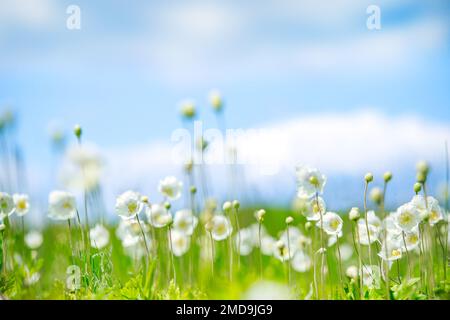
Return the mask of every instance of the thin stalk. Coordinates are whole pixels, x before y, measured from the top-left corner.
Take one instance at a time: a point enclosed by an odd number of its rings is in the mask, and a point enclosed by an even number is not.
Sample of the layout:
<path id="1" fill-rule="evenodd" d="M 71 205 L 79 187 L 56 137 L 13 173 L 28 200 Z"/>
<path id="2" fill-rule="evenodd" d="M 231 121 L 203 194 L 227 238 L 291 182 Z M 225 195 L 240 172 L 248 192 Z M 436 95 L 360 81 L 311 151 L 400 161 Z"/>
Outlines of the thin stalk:
<path id="1" fill-rule="evenodd" d="M 385 282 L 386 292 L 386 296 L 387 300 L 390 300 L 390 279 L 389 274 L 390 270 L 388 261 L 383 261 L 381 262 L 385 268 L 385 274 L 386 278 Z M 387 187 L 387 181 L 385 180 L 383 188 L 383 192 L 382 201 L 380 206 L 380 210 L 382 213 L 385 220 L 387 216 L 387 215 L 385 211 L 385 203 Z M 385 254 L 386 258 L 388 256 L 387 239 L 387 233 L 388 235 L 387 229 L 385 224 L 384 236 L 385 250 Z"/>
<path id="2" fill-rule="evenodd" d="M 173 272 L 173 277 L 175 285 L 177 282 L 175 265 L 174 260 L 173 250 L 172 237 L 171 232 L 171 228 L 169 225 L 168 229 L 169 241 L 169 248 L 171 255 L 170 254 L 171 259 L 171 263 Z"/>
<path id="3" fill-rule="evenodd" d="M 364 196 L 364 202 L 365 218 L 365 222 L 368 239 L 368 245 L 369 263 L 371 265 L 373 265 L 372 262 L 371 242 L 369 229 L 368 220 L 367 200 L 368 183 L 368 182 L 365 183 Z"/>
<path id="4" fill-rule="evenodd" d="M 261 234 L 262 224 L 263 223 L 259 222 L 258 234 L 259 240 L 259 258 L 260 276 L 261 281 L 263 277 L 262 257 L 262 243 Z"/>
<path id="5" fill-rule="evenodd" d="M 74 259 L 73 243 L 72 240 L 72 232 L 70 219 L 66 220 L 68 221 L 68 225 L 69 239 L 69 243 L 71 254 L 72 264 L 75 264 Z"/>
<path id="6" fill-rule="evenodd" d="M 146 236 L 141 223 L 140 220 L 139 215 L 136 215 L 137 221 L 140 228 L 141 233 L 143 237 L 144 244 L 146 249 L 147 259 L 148 260 L 150 256 L 150 250 L 149 250 L 146 238 Z"/>
<path id="7" fill-rule="evenodd" d="M 240 269 L 240 260 L 241 254 L 240 256 L 241 248 L 241 241 L 240 226 L 238 216 L 238 210 L 236 207 L 234 212 L 237 229 L 237 237 L 238 243 L 237 247 L 238 255 L 238 269 Z M 261 229 L 261 224 L 260 227 Z"/>
<path id="8" fill-rule="evenodd" d="M 340 236 L 336 235 L 336 246 L 338 254 L 339 268 L 339 275 L 340 284 L 341 289 L 343 285 L 344 284 L 342 276 L 343 272 L 342 271 L 342 263 L 340 247 L 339 241 L 339 237 Z"/>
<path id="9" fill-rule="evenodd" d="M 321 248 L 324 250 L 321 250 L 322 257 L 321 262 L 321 292 L 322 298 L 325 293 L 325 264 L 324 257 L 325 259 L 325 244 L 324 240 L 323 219 L 323 215 L 322 210 L 320 206 L 318 195 L 318 191 L 316 191 L 316 203 L 319 211 L 320 217 L 320 236 Z"/>
<path id="10" fill-rule="evenodd" d="M 362 301 L 363 297 L 363 266 L 361 254 L 361 250 L 360 237 L 358 227 L 356 221 L 355 224 L 355 228 L 357 236 L 358 248 L 357 250 L 355 245 L 355 247 L 358 257 L 359 270 L 360 290 L 360 298 Z M 352 229 L 353 242 L 355 243 L 353 228 Z"/>
<path id="11" fill-rule="evenodd" d="M 448 143 L 449 142 L 445 141 L 445 156 L 446 176 L 445 197 L 445 214 L 444 216 L 446 220 L 445 221 L 445 239 L 444 244 L 445 242 L 444 259 L 443 257 L 444 263 L 444 282 L 445 284 L 447 279 L 448 249 L 449 227 L 448 216 L 447 216 L 449 212 L 449 162 Z"/>
<path id="12" fill-rule="evenodd" d="M 288 251 L 288 284 L 290 287 L 291 283 L 291 263 L 290 265 L 289 261 L 291 258 L 291 250 L 290 243 L 289 228 L 289 224 L 287 227 L 287 233 Z"/>
<path id="13" fill-rule="evenodd" d="M 215 247 L 214 238 L 213 240 L 212 232 L 209 232 L 210 236 L 211 244 L 211 270 L 212 278 L 214 278 L 214 264 L 215 254 L 214 245 Z"/>
<path id="14" fill-rule="evenodd" d="M 405 236 L 405 232 L 403 230 L 402 233 L 403 243 L 404 245 L 407 258 L 408 271 L 409 279 L 411 279 L 412 275 L 411 270 L 410 259 L 409 252 L 407 248 L 407 245 Z"/>

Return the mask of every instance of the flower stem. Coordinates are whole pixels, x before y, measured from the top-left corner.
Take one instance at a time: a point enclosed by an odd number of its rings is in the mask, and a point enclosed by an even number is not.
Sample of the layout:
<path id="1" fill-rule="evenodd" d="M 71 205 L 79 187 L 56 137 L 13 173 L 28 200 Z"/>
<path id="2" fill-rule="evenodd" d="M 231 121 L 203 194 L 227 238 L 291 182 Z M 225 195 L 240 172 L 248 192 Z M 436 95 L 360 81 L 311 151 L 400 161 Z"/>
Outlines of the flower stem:
<path id="1" fill-rule="evenodd" d="M 365 222 L 368 239 L 368 249 L 369 259 L 369 263 L 372 267 L 372 258 L 371 245 L 371 241 L 369 229 L 368 220 L 367 199 L 368 183 L 368 182 L 365 183 L 364 196 L 364 202 L 365 218 Z"/>
<path id="2" fill-rule="evenodd" d="M 405 233 L 406 232 L 402 231 L 402 236 L 404 245 L 407 258 L 408 272 L 409 279 L 411 279 L 412 276 L 411 269 L 410 261 L 409 252 L 407 248 L 407 245 L 405 237 Z"/>

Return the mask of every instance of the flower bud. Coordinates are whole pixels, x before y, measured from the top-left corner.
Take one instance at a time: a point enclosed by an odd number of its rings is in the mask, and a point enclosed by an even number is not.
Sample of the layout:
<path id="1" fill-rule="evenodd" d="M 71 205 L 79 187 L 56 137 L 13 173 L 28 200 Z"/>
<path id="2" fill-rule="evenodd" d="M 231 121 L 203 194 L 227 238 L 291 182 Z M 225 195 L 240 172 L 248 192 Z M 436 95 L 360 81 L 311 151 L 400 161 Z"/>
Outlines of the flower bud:
<path id="1" fill-rule="evenodd" d="M 234 200 L 233 202 L 233 206 L 235 210 L 238 210 L 240 207 L 240 202 L 238 200 Z"/>
<path id="2" fill-rule="evenodd" d="M 191 186 L 190 189 L 191 194 L 196 194 L 197 192 L 197 188 L 195 186 Z"/>
<path id="3" fill-rule="evenodd" d="M 312 228 L 313 224 L 312 226 L 312 223 L 309 221 L 305 223 L 305 230 L 308 231 Z"/>
<path id="4" fill-rule="evenodd" d="M 360 217 L 361 216 L 360 213 L 359 208 L 355 207 L 354 207 L 350 210 L 349 215 L 349 219 L 352 221 L 357 221 Z"/>
<path id="5" fill-rule="evenodd" d="M 141 199 L 142 202 L 148 205 L 149 204 L 149 200 L 148 196 L 142 196 Z"/>
<path id="6" fill-rule="evenodd" d="M 290 216 L 288 217 L 287 217 L 285 221 L 287 225 L 289 225 L 293 223 L 294 219 Z"/>
<path id="7" fill-rule="evenodd" d="M 4 223 L 0 223 L 0 231 L 6 230 L 5 229 L 6 227 Z"/>
<path id="8" fill-rule="evenodd" d="M 259 210 L 258 210 L 255 215 L 258 222 L 260 222 L 260 223 L 264 221 L 264 217 L 266 213 L 267 212 L 263 209 Z"/>
<path id="9" fill-rule="evenodd" d="M 418 172 L 416 178 L 417 182 L 421 183 L 421 184 L 425 183 L 427 178 L 426 174 L 422 172 Z"/>
<path id="10" fill-rule="evenodd" d="M 422 186 L 420 182 L 419 184 L 418 182 L 414 184 L 414 191 L 416 194 L 420 192 L 422 190 Z"/>
<path id="11" fill-rule="evenodd" d="M 387 183 L 388 182 L 392 179 L 393 176 L 391 172 L 390 171 L 386 171 L 388 172 L 385 172 L 383 177 L 385 182 Z"/>
<path id="12" fill-rule="evenodd" d="M 422 174 L 427 175 L 429 171 L 429 166 L 427 162 L 425 161 L 419 161 L 416 166 L 416 168 L 419 173 L 424 173 Z"/>
<path id="13" fill-rule="evenodd" d="M 373 181 L 373 174 L 371 173 L 367 173 L 364 178 L 367 184 L 368 183 L 369 183 Z"/>
<path id="14" fill-rule="evenodd" d="M 187 119 L 191 119 L 195 117 L 196 115 L 196 109 L 195 104 L 191 101 L 185 101 L 181 103 L 180 111 L 181 115 Z"/>
<path id="15" fill-rule="evenodd" d="M 372 200 L 374 202 L 379 205 L 382 202 L 383 198 L 383 193 L 381 189 L 376 187 L 372 189 L 370 193 L 370 197 Z"/>
<path id="16" fill-rule="evenodd" d="M 212 90 L 209 96 L 210 103 L 214 110 L 218 112 L 222 110 L 223 106 L 223 103 L 220 92 L 216 90 Z"/>
<path id="17" fill-rule="evenodd" d="M 223 210 L 225 213 L 229 213 L 231 211 L 232 207 L 232 203 L 229 201 L 225 201 L 227 202 L 224 202 L 223 206 Z"/>
<path id="18" fill-rule="evenodd" d="M 74 129 L 74 133 L 77 138 L 80 139 L 82 135 L 82 130 L 81 126 L 77 124 L 78 125 L 75 125 Z"/>
<path id="19" fill-rule="evenodd" d="M 171 206 L 172 205 L 168 202 L 166 202 L 165 201 L 164 206 L 166 209 L 166 210 L 170 210 Z"/>
<path id="20" fill-rule="evenodd" d="M 317 187 L 319 184 L 318 178 L 317 177 L 313 175 L 313 177 L 312 175 L 309 179 L 309 182 L 313 185 Z"/>

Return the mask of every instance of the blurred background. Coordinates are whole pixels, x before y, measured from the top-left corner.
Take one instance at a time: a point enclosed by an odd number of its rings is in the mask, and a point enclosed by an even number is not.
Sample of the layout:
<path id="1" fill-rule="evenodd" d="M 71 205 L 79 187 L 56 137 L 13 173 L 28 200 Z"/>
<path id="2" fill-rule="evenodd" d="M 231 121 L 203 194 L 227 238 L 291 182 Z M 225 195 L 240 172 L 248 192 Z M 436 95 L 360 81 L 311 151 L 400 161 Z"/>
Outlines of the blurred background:
<path id="1" fill-rule="evenodd" d="M 415 178 L 415 163 L 423 158 L 432 164 L 431 191 L 441 195 L 445 178 L 445 141 L 450 138 L 450 41 L 449 26 L 450 2 L 446 0 L 418 1 L 313 0 L 241 1 L 164 1 L 0 0 L 0 111 L 12 110 L 16 119 L 10 137 L 20 147 L 21 173 L 26 177 L 27 185 L 10 187 L 32 194 L 36 216 L 45 212 L 48 191 L 57 188 L 70 188 L 61 181 L 59 172 L 64 153 L 58 154 L 59 142 L 69 149 L 76 141 L 72 134 L 73 125 L 80 122 L 84 131 L 83 139 L 102 160 L 101 182 L 108 210 L 112 210 L 116 195 L 127 189 L 136 189 L 157 200 L 157 182 L 169 173 L 183 179 L 182 167 L 173 160 L 172 131 L 183 126 L 179 112 L 179 101 L 188 98 L 194 100 L 204 129 L 217 127 L 217 120 L 207 98 L 211 89 L 219 89 L 224 99 L 224 117 L 227 128 L 248 129 L 268 129 L 282 133 L 271 138 L 253 137 L 247 146 L 251 151 L 253 163 L 245 166 L 245 200 L 249 204 L 289 206 L 295 195 L 295 166 L 302 163 L 317 167 L 328 176 L 325 197 L 331 208 L 338 210 L 362 204 L 363 174 L 370 170 L 376 175 L 375 184 L 381 186 L 383 172 L 390 169 L 395 175 L 387 201 L 390 207 L 409 200 Z M 220 200 L 226 197 L 226 169 L 219 165 L 207 167 L 213 189 Z M 367 28 L 367 21 L 372 14 L 366 10 L 372 4 L 380 9 L 381 24 L 378 30 Z M 80 29 L 68 29 L 67 20 L 73 14 L 66 9 L 73 4 L 79 8 Z M 272 172 L 261 172 L 258 160 L 270 159 L 276 166 Z M 237 197 L 244 198 L 243 190 Z"/>

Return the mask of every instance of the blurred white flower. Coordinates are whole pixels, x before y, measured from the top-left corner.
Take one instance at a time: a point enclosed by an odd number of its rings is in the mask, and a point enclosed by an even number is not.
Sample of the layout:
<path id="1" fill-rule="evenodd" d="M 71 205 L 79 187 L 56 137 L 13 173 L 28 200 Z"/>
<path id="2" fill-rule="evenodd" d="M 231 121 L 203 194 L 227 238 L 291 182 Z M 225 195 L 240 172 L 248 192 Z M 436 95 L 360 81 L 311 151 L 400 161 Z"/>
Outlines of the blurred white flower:
<path id="1" fill-rule="evenodd" d="M 303 213 L 305 217 L 306 217 L 308 221 L 316 221 L 320 220 L 321 213 L 325 215 L 326 209 L 326 204 L 322 197 L 318 197 L 318 200 L 314 197 L 307 202 L 306 210 Z"/>
<path id="2" fill-rule="evenodd" d="M 191 236 L 193 233 L 198 223 L 198 218 L 193 215 L 191 210 L 189 209 L 183 209 L 185 210 L 180 210 L 176 212 L 173 221 L 173 228 L 178 231 L 183 233 L 186 235 Z"/>
<path id="3" fill-rule="evenodd" d="M 269 236 L 263 236 L 261 239 L 261 247 L 260 249 L 262 253 L 263 254 L 267 256 L 272 256 L 274 252 L 275 243 L 276 243 L 275 239 L 273 237 Z"/>
<path id="4" fill-rule="evenodd" d="M 368 224 L 373 226 L 377 228 L 380 232 L 380 229 L 382 225 L 381 221 L 378 217 L 373 210 L 371 210 L 367 212 L 367 218 Z"/>
<path id="5" fill-rule="evenodd" d="M 43 238 L 42 234 L 38 231 L 34 231 L 29 231 L 25 236 L 24 240 L 27 247 L 33 250 L 35 250 L 39 248 L 42 244 L 43 242 Z"/>
<path id="6" fill-rule="evenodd" d="M 182 182 L 178 181 L 176 177 L 170 176 L 168 176 L 159 182 L 159 184 L 158 191 L 164 196 L 172 200 L 176 200 L 181 197 L 182 186 L 183 186 Z"/>
<path id="7" fill-rule="evenodd" d="M 288 300 L 293 299 L 291 292 L 288 286 L 275 282 L 264 281 L 260 281 L 253 284 L 243 295 L 243 299 L 248 300 Z"/>
<path id="8" fill-rule="evenodd" d="M 346 276 L 351 279 L 358 279 L 359 271 L 357 267 L 353 265 L 351 266 L 349 266 L 346 270 Z"/>
<path id="9" fill-rule="evenodd" d="M 394 237 L 398 236 L 402 234 L 402 230 L 398 227 L 395 221 L 395 212 L 391 213 L 383 220 L 383 223 L 384 231 L 387 232 L 387 236 L 390 237 Z"/>
<path id="10" fill-rule="evenodd" d="M 379 253 L 377 255 L 385 261 L 394 261 L 402 258 L 402 246 L 399 240 L 393 239 L 388 239 L 387 242 L 383 242 Z"/>
<path id="11" fill-rule="evenodd" d="M 290 226 L 284 231 L 283 231 L 281 235 L 279 240 L 283 242 L 287 247 L 289 244 L 293 255 L 294 252 L 298 249 L 299 239 L 301 237 L 303 237 L 303 235 L 299 229 L 295 227 L 291 226 Z M 288 233 L 289 235 L 289 242 L 288 239 Z"/>
<path id="12" fill-rule="evenodd" d="M 334 235 L 330 235 L 328 238 L 328 241 L 327 246 L 330 247 L 331 247 L 337 243 L 337 239 L 342 237 L 343 235 L 342 229 L 337 235 L 338 236 Z"/>
<path id="13" fill-rule="evenodd" d="M 394 217 L 396 225 L 401 229 L 406 232 L 410 232 L 417 227 L 421 220 L 419 211 L 416 206 L 411 203 L 407 203 L 399 207 Z"/>
<path id="14" fill-rule="evenodd" d="M 14 201 L 12 197 L 8 194 L 3 192 L 0 192 L 0 220 L 2 220 L 6 217 L 9 216 L 14 213 L 15 209 Z"/>
<path id="15" fill-rule="evenodd" d="M 110 237 L 109 232 L 105 227 L 98 223 L 95 227 L 90 230 L 90 237 L 91 245 L 92 247 L 100 250 L 107 246 L 109 242 Z"/>
<path id="16" fill-rule="evenodd" d="M 246 256 L 250 254 L 252 252 L 255 240 L 254 238 L 254 234 L 251 229 L 245 228 L 240 230 L 238 234 L 235 235 L 235 242 L 236 248 L 240 243 L 240 250 L 238 250 L 242 256 Z"/>
<path id="17" fill-rule="evenodd" d="M 30 207 L 29 203 L 29 199 L 28 195 L 22 194 L 14 194 L 13 197 L 14 202 L 15 206 L 15 211 L 17 216 L 25 216 L 28 212 Z"/>
<path id="18" fill-rule="evenodd" d="M 372 244 L 376 241 L 379 240 L 379 229 L 373 225 L 369 224 L 368 227 L 369 234 L 368 234 L 366 225 L 364 219 L 360 219 L 358 222 L 357 229 L 359 236 L 359 241 L 361 245 L 369 245 L 369 237 L 370 239 L 370 244 Z"/>
<path id="19" fill-rule="evenodd" d="M 343 261 L 347 261 L 350 260 L 353 255 L 353 247 L 350 245 L 346 243 L 342 244 L 340 249 L 341 253 L 341 257 Z"/>
<path id="20" fill-rule="evenodd" d="M 379 288 L 380 286 L 380 275 L 381 275 L 379 267 L 374 265 L 371 266 L 369 265 L 362 267 L 362 272 L 363 284 L 369 288 Z"/>
<path id="21" fill-rule="evenodd" d="M 151 206 L 147 206 L 146 209 L 147 220 L 149 224 L 156 228 L 162 228 L 166 226 L 171 220 L 171 215 L 164 205 L 160 204 L 152 204 Z"/>
<path id="22" fill-rule="evenodd" d="M 443 211 L 444 211 L 439 205 L 438 200 L 432 197 L 428 197 L 429 218 L 429 222 L 432 226 L 436 224 L 444 219 L 444 215 Z"/>
<path id="23" fill-rule="evenodd" d="M 414 250 L 419 246 L 420 240 L 420 236 L 418 228 L 415 229 L 413 229 L 412 232 L 406 233 L 405 232 L 404 239 L 405 237 L 404 242 L 406 242 L 406 250 L 410 251 Z M 402 249 L 405 249 L 405 245 L 402 241 Z"/>
<path id="24" fill-rule="evenodd" d="M 329 235 L 334 235 L 334 236 L 338 235 L 341 231 L 343 226 L 343 221 L 341 217 L 337 214 L 333 212 L 327 212 L 323 217 L 323 228 L 325 232 Z M 321 227 L 321 223 L 319 221 L 316 226 Z"/>
<path id="25" fill-rule="evenodd" d="M 59 176 L 64 186 L 70 189 L 73 188 L 77 190 L 84 190 L 91 191 L 99 186 L 103 167 L 103 160 L 98 149 L 94 145 L 86 144 L 81 145 L 77 144 L 69 148 L 66 153 Z"/>
<path id="26" fill-rule="evenodd" d="M 296 168 L 297 186 L 297 193 L 298 197 L 305 197 L 309 198 L 315 195 L 317 192 L 321 194 L 326 183 L 326 177 L 319 171 L 317 169 L 306 166 L 299 166 Z"/>
<path id="27" fill-rule="evenodd" d="M 49 210 L 48 217 L 54 220 L 66 220 L 74 218 L 76 215 L 76 199 L 71 193 L 62 191 L 52 191 L 49 196 Z"/>
<path id="28" fill-rule="evenodd" d="M 232 226 L 228 218 L 224 216 L 220 215 L 217 215 L 212 218 L 211 224 L 212 222 L 212 229 L 211 233 L 214 240 L 219 241 L 221 241 L 227 239 L 232 233 Z"/>
<path id="29" fill-rule="evenodd" d="M 304 251 L 300 250 L 295 253 L 293 258 L 292 259 L 291 264 L 294 270 L 301 273 L 306 272 L 310 269 L 312 265 L 312 261 L 310 257 Z"/>
<path id="30" fill-rule="evenodd" d="M 275 243 L 274 250 L 274 257 L 283 262 L 288 261 L 293 257 L 294 251 L 285 241 L 281 240 L 280 240 Z"/>
<path id="31" fill-rule="evenodd" d="M 172 245 L 172 251 L 175 256 L 179 257 L 187 253 L 190 247 L 190 238 L 184 233 L 180 232 L 177 230 L 171 229 L 170 234 Z"/>
<path id="32" fill-rule="evenodd" d="M 144 205 L 141 200 L 141 196 L 139 193 L 132 191 L 127 191 L 119 196 L 116 201 L 115 209 L 117 214 L 123 219 L 132 219 L 136 217 L 142 210 Z"/>

